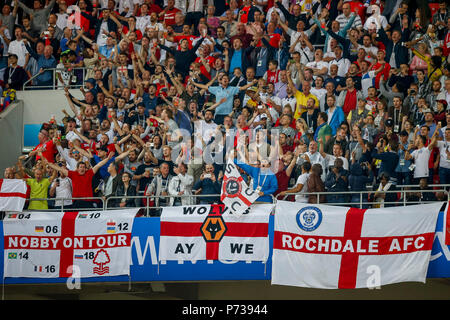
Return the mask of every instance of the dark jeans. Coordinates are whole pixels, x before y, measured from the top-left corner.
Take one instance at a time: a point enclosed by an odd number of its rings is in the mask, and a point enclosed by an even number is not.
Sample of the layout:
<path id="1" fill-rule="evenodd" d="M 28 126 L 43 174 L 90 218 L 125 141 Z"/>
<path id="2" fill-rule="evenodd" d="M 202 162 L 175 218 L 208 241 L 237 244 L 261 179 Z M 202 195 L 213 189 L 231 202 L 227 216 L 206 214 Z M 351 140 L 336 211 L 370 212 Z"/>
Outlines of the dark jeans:
<path id="1" fill-rule="evenodd" d="M 412 175 L 411 171 L 407 171 L 409 172 L 397 172 L 397 185 L 410 185 L 412 182 Z"/>
<path id="2" fill-rule="evenodd" d="M 224 119 L 227 116 L 225 115 L 215 115 L 214 122 L 218 125 L 223 125 Z"/>
<path id="3" fill-rule="evenodd" d="M 439 174 L 440 184 L 450 184 L 450 169 L 445 168 L 441 167 L 439 169 Z"/>
<path id="4" fill-rule="evenodd" d="M 94 201 L 76 200 L 73 203 L 72 207 L 75 209 L 94 209 L 99 208 L 98 204 Z"/>

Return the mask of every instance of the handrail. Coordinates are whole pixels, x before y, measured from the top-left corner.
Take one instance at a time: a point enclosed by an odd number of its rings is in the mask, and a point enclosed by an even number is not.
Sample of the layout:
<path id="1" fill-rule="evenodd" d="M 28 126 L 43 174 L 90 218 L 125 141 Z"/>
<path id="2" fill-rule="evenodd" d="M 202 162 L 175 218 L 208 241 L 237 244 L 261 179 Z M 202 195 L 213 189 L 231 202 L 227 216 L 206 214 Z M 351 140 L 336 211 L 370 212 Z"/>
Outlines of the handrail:
<path id="1" fill-rule="evenodd" d="M 41 72 L 34 75 L 31 78 L 24 82 L 23 87 L 22 85 L 22 90 L 33 88 L 47 89 L 50 88 L 54 90 L 59 89 L 57 88 L 63 85 L 58 83 L 58 79 L 56 77 L 56 71 L 68 71 L 67 68 L 46 68 L 41 74 Z M 29 83 L 35 79 L 40 75 L 47 71 L 52 71 L 52 78 L 53 82 L 51 86 L 50 85 L 44 86 L 40 86 L 34 85 L 26 87 Z M 77 88 L 82 87 L 86 76 L 86 71 L 94 68 L 92 67 L 75 67 L 70 70 L 76 71 L 79 70 L 83 70 L 82 78 L 82 82 L 79 84 L 72 84 L 64 85 L 64 87 L 75 88 Z"/>
<path id="2" fill-rule="evenodd" d="M 126 199 L 147 200 L 146 205 L 140 205 L 128 206 L 125 208 L 139 208 L 145 210 L 145 216 L 149 216 L 151 212 L 156 213 L 166 206 L 154 205 L 150 205 L 151 200 L 177 198 L 185 199 L 187 198 L 194 199 L 192 205 L 197 204 L 197 198 L 218 198 L 221 194 L 193 194 L 191 195 L 158 195 L 117 196 L 101 197 L 69 198 L 28 198 L 27 201 L 61 201 L 61 208 L 57 209 L 39 210 L 40 211 L 61 211 L 68 210 L 70 206 L 64 205 L 64 201 L 71 200 L 71 201 L 82 200 L 93 200 L 102 204 L 96 210 L 113 210 L 122 208 L 110 203 L 117 199 Z M 322 204 L 331 205 L 336 205 L 357 206 L 361 208 L 364 206 L 378 205 L 378 202 L 368 201 L 368 195 L 376 193 L 373 191 L 339 191 L 337 192 L 321 192 L 291 193 L 287 194 L 280 199 L 280 195 L 275 196 L 271 195 L 273 204 L 275 204 L 278 200 L 283 200 L 290 196 L 302 195 L 303 196 L 317 196 L 317 203 L 320 204 L 320 195 L 359 195 L 359 202 L 322 202 Z M 407 200 L 407 195 L 413 193 L 421 193 L 425 192 L 438 193 L 442 193 L 446 194 L 447 201 L 450 201 L 450 194 L 447 189 L 430 189 L 426 190 L 402 190 L 382 191 L 382 193 L 388 193 L 401 194 L 400 200 L 392 202 L 383 202 L 384 205 L 399 205 L 403 206 L 415 204 L 432 203 L 437 201 L 413 201 Z M 85 210 L 95 210 L 95 208 L 80 208 L 75 208 L 80 211 Z M 363 195 L 367 195 L 365 198 Z"/>

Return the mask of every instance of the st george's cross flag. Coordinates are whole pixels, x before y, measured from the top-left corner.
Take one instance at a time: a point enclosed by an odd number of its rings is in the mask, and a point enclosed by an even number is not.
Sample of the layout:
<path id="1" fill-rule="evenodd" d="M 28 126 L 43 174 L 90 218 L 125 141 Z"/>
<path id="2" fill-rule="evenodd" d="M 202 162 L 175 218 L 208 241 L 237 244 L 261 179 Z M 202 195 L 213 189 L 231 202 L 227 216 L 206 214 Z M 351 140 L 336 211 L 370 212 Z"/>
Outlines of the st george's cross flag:
<path id="1" fill-rule="evenodd" d="M 86 277 L 130 275 L 131 253 L 131 235 L 134 219 L 139 209 L 127 209 L 125 210 L 68 212 L 28 212 L 7 214 L 3 222 L 4 236 L 4 277 L 52 278 L 77 276 L 82 278 Z"/>
<path id="2" fill-rule="evenodd" d="M 446 208 L 444 212 L 444 217 L 443 226 L 444 236 L 445 240 L 444 241 L 445 245 L 450 245 L 450 205 L 450 201 L 449 201 L 446 206 Z"/>
<path id="3" fill-rule="evenodd" d="M 236 164 L 229 160 L 226 165 L 222 184 L 221 197 L 222 202 L 230 211 L 236 215 L 240 215 L 244 213 L 259 197 L 259 193 L 248 186 L 242 177 L 237 168 Z"/>
<path id="4" fill-rule="evenodd" d="M 25 204 L 26 197 L 27 191 L 27 187 L 26 182 L 20 179 L 0 179 L 0 211 L 12 211 L 21 212 Z"/>
<path id="5" fill-rule="evenodd" d="M 269 218 L 273 208 L 273 204 L 254 204 L 247 213 L 238 217 L 223 205 L 202 205 L 171 207 L 163 207 L 160 219 L 160 236 L 159 257 L 160 261 L 174 260 L 179 261 L 187 260 L 191 261 L 206 260 L 256 261 L 267 261 L 269 254 Z"/>
<path id="6" fill-rule="evenodd" d="M 419 205 L 374 209 L 360 209 L 334 206 L 303 204 L 295 202 L 278 201 L 276 206 L 272 266 L 272 284 L 328 289 L 349 288 L 367 288 L 389 284 L 410 281 L 425 282 L 434 236 L 438 214 L 443 202 Z"/>

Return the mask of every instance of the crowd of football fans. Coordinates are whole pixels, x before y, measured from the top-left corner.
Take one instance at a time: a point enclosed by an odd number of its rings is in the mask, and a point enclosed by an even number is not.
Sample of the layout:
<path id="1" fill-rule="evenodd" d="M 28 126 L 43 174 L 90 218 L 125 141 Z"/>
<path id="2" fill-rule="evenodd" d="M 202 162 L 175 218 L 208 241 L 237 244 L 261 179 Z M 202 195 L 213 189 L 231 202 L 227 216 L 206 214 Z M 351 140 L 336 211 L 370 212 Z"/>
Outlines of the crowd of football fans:
<path id="1" fill-rule="evenodd" d="M 259 0 L 79 0 L 3 1 L 0 23 L 2 90 L 22 90 L 24 85 L 34 89 L 56 89 L 66 97 L 67 103 L 61 123 L 52 118 L 41 127 L 38 146 L 5 171 L 4 177 L 26 179 L 32 199 L 56 198 L 56 200 L 30 200 L 28 210 L 66 207 L 93 208 L 102 204 L 93 197 L 108 199 L 108 207 L 161 206 L 219 202 L 227 161 L 234 161 L 248 184 L 259 192 L 258 202 L 272 202 L 274 196 L 312 203 L 370 203 L 374 207 L 394 205 L 398 201 L 432 201 L 448 197 L 429 188 L 429 184 L 450 184 L 450 108 L 450 86 L 448 56 L 450 45 L 450 15 L 445 1 L 431 4 L 427 1 Z M 400 185 L 428 191 L 398 194 L 394 192 Z M 356 194 L 338 194 L 349 190 Z"/>

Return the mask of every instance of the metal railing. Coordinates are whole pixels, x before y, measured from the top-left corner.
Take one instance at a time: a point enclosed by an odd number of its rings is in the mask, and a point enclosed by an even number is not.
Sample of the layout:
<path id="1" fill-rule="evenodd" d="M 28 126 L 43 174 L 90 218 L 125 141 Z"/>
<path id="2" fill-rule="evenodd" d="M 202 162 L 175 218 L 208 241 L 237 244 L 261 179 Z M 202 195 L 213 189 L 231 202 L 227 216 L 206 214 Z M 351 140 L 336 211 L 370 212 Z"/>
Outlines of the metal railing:
<path id="1" fill-rule="evenodd" d="M 379 194 L 397 194 L 397 201 L 374 201 L 376 200 L 369 201 L 369 196 L 378 192 L 376 190 L 368 191 L 348 191 L 336 192 L 292 193 L 284 195 L 282 199 L 277 195 L 276 200 L 284 200 L 290 196 L 302 196 L 304 202 L 308 202 L 311 198 L 316 201 L 310 203 L 313 203 L 332 205 L 347 206 L 363 208 L 385 206 L 404 206 L 418 204 L 431 203 L 441 201 L 450 201 L 450 193 L 444 188 L 440 189 L 414 190 L 406 190 L 378 191 Z M 414 200 L 410 195 L 417 194 L 421 194 L 424 193 L 434 193 L 437 199 L 432 201 L 420 200 Z M 321 196 L 325 196 L 327 199 L 323 202 L 320 201 Z M 358 200 L 355 202 L 354 195 L 358 195 Z M 332 196 L 334 196 L 332 201 L 327 200 Z M 336 196 L 341 201 L 334 201 Z M 441 194 L 440 200 L 436 195 Z"/>
<path id="2" fill-rule="evenodd" d="M 42 73 L 38 73 L 34 75 L 23 84 L 22 90 L 39 89 L 50 89 L 54 90 L 58 89 L 62 89 L 66 87 L 73 89 L 79 88 L 83 86 L 86 79 L 86 75 L 87 71 L 93 69 L 92 67 L 77 67 L 75 68 L 71 68 L 70 71 L 67 68 L 49 68 L 45 69 Z M 59 79 L 56 75 L 58 71 L 67 71 L 71 72 L 76 79 L 77 79 L 77 83 L 70 83 L 66 85 L 60 83 Z M 52 85 L 37 85 L 31 84 L 35 79 L 43 73 L 51 71 L 52 73 Z M 81 70 L 82 72 L 81 80 L 77 76 L 77 71 Z"/>
<path id="3" fill-rule="evenodd" d="M 95 197 L 85 198 L 36 198 L 26 199 L 30 202 L 35 201 L 43 201 L 60 202 L 61 206 L 38 211 L 62 212 L 76 209 L 77 211 L 110 210 L 123 209 L 120 205 L 121 200 L 135 200 L 123 207 L 130 209 L 131 208 L 139 208 L 141 216 L 159 216 L 162 208 L 169 206 L 191 205 L 220 203 L 220 194 L 212 194 L 208 195 L 196 194 L 190 195 L 179 195 L 175 196 L 171 195 L 160 196 L 150 195 L 126 196 Z M 384 206 L 404 206 L 418 204 L 430 203 L 440 201 L 450 201 L 450 194 L 446 188 L 439 189 L 379 191 L 385 194 L 391 193 L 396 194 L 396 201 L 376 202 L 378 201 L 369 201 L 369 196 L 375 194 L 376 191 L 352 191 L 332 192 L 292 193 L 281 196 L 272 196 L 272 203 L 275 204 L 279 200 L 295 201 L 295 196 L 302 196 L 302 202 L 308 202 L 309 197 L 315 198 L 312 203 L 341 206 L 346 206 L 362 208 L 366 208 Z M 440 196 L 432 201 L 416 200 L 412 200 L 411 194 L 433 193 Z M 79 201 L 87 201 L 97 204 L 87 207 L 68 205 L 63 203 L 69 200 L 73 203 Z M 328 198 L 331 196 L 338 197 L 339 201 L 321 201 L 321 196 Z M 208 198 L 212 199 L 209 201 L 203 201 Z M 448 186 L 446 185 L 437 185 L 440 186 Z"/>

